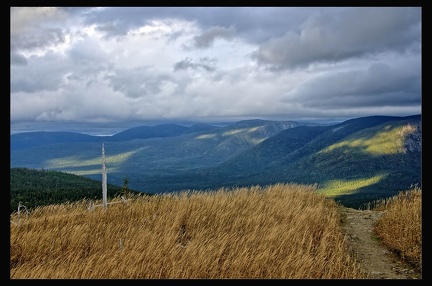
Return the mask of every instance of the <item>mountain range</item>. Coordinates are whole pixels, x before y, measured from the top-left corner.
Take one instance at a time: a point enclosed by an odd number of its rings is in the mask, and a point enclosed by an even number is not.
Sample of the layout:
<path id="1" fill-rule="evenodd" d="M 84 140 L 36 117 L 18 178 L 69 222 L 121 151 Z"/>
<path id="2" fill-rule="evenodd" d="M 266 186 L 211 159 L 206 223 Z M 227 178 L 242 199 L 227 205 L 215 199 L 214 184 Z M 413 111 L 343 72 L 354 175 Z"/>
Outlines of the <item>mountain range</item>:
<path id="1" fill-rule="evenodd" d="M 371 201 L 389 197 L 414 185 L 421 185 L 421 114 L 403 117 L 389 116 L 374 116 L 355 118 L 336 124 L 326 125 L 293 121 L 247 120 L 222 127 L 205 124 L 197 124 L 189 127 L 173 124 L 134 127 L 111 136 L 95 136 L 70 132 L 25 132 L 11 135 L 11 167 L 22 167 L 62 171 L 101 180 L 101 146 L 104 142 L 108 174 L 108 182 L 119 187 L 127 176 L 131 188 L 149 193 L 160 193 L 191 189 L 207 190 L 219 188 L 270 184 L 280 182 L 308 184 L 318 184 L 318 190 L 328 196 L 334 197 L 347 206 L 357 206 Z"/>

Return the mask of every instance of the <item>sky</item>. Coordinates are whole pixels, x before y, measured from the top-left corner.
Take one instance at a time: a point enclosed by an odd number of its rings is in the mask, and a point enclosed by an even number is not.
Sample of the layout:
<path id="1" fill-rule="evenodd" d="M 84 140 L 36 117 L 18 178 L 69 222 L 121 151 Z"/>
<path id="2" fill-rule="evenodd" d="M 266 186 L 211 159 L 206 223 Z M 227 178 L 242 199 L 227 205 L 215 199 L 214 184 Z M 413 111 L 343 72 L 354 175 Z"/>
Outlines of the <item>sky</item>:
<path id="1" fill-rule="evenodd" d="M 376 115 L 407 116 L 421 113 L 421 27 L 421 7 L 10 7 L 10 113 L 11 129 L 45 123 L 95 125 L 127 126 L 128 122 L 149 122 L 234 122 L 246 119 L 329 121 Z"/>

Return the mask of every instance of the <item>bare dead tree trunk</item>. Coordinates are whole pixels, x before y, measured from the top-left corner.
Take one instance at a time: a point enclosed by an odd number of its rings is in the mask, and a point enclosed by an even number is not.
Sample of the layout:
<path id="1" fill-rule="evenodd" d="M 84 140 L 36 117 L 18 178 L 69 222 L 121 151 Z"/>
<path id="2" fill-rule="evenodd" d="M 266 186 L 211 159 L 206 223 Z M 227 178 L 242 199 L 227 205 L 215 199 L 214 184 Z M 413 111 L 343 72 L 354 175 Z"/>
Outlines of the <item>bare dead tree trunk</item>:
<path id="1" fill-rule="evenodd" d="M 105 159 L 104 142 L 102 145 L 102 191 L 103 207 L 107 207 L 107 181 L 106 166 Z"/>

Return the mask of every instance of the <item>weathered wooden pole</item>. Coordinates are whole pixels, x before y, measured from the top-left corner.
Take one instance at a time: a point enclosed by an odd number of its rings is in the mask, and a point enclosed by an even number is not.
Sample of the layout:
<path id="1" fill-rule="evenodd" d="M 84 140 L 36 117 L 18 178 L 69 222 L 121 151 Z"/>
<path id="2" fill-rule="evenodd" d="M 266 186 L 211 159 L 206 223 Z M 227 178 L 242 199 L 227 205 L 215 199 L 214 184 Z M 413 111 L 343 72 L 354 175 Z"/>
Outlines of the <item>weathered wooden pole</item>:
<path id="1" fill-rule="evenodd" d="M 106 166 L 105 159 L 104 142 L 102 145 L 102 191 L 103 207 L 107 207 L 107 181 Z"/>

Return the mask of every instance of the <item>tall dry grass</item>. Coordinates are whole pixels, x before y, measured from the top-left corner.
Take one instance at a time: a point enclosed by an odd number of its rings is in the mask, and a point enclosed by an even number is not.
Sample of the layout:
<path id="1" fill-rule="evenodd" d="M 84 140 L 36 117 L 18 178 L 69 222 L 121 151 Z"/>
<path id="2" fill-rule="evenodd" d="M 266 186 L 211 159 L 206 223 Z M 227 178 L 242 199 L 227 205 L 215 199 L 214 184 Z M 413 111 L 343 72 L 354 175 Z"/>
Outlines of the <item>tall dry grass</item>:
<path id="1" fill-rule="evenodd" d="M 422 201 L 421 188 L 415 186 L 413 189 L 401 192 L 388 200 L 383 201 L 374 208 L 385 211 L 376 223 L 374 229 L 376 234 L 389 249 L 395 252 L 404 260 L 414 266 L 417 271 L 421 271 L 422 267 Z"/>
<path id="2" fill-rule="evenodd" d="M 346 238 L 340 228 L 341 217 L 336 202 L 317 193 L 315 186 L 291 184 L 278 184 L 264 188 L 259 187 L 239 188 L 232 190 L 222 188 L 213 192 L 185 192 L 173 195 L 135 196 L 126 203 L 111 204 L 106 208 L 98 207 L 91 211 L 87 209 L 89 202 L 84 201 L 77 203 L 36 208 L 27 219 L 21 218 L 20 224 L 10 224 L 10 278 L 216 278 L 276 278 L 325 279 L 368 278 L 348 250 Z M 16 212 L 12 219 L 17 222 Z"/>

